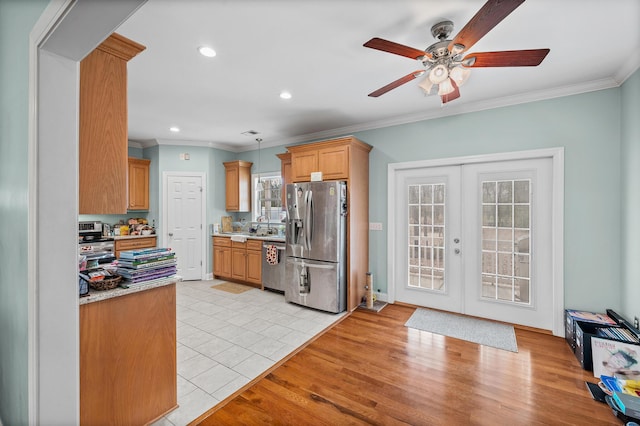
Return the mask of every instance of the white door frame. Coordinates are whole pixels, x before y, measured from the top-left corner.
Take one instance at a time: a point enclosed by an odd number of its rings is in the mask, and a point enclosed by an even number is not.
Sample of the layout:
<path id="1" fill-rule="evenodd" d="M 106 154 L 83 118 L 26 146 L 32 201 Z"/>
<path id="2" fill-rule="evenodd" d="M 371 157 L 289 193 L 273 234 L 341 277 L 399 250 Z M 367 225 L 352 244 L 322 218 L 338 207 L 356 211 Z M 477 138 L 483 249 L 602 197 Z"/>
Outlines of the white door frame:
<path id="1" fill-rule="evenodd" d="M 162 216 L 160 220 L 162 224 L 161 229 L 162 229 L 161 238 L 158 244 L 163 244 L 168 234 L 168 227 L 167 223 L 168 211 L 168 179 L 171 177 L 181 176 L 188 177 L 200 177 L 202 185 L 201 210 L 201 254 L 202 252 L 200 279 L 202 280 L 206 279 L 206 269 L 207 265 L 206 256 L 208 252 L 207 247 L 206 207 L 207 202 L 206 197 L 207 192 L 206 183 L 207 181 L 205 172 L 188 172 L 164 171 L 162 174 Z"/>
<path id="2" fill-rule="evenodd" d="M 395 207 L 398 201 L 396 192 L 391 190 L 394 186 L 397 171 L 418 168 L 517 160 L 540 158 L 551 158 L 553 163 L 552 224 L 552 278 L 553 334 L 557 336 L 564 336 L 564 214 L 564 147 L 544 149 L 470 156 L 396 163 L 389 163 L 388 168 L 388 180 L 387 184 L 388 194 L 388 223 L 393 224 L 397 222 L 395 215 Z M 396 268 L 401 267 L 390 261 L 387 268 L 387 280 L 388 286 L 387 295 L 389 303 L 395 303 L 395 284 Z M 396 246 L 396 230 L 394 226 L 389 226 L 387 238 L 387 255 L 400 248 Z"/>
<path id="3" fill-rule="evenodd" d="M 97 2 L 70 0 L 51 0 L 32 29 L 29 37 L 28 180 L 27 302 L 28 306 L 28 358 L 27 362 L 28 386 L 28 423 L 78 424 L 80 411 L 79 366 L 79 317 L 77 272 L 78 172 L 78 97 L 80 60 L 108 36 L 147 0 L 128 0 L 124 2 Z M 51 277 L 51 270 L 56 270 L 55 277 Z M 55 250 L 49 249 L 55 240 Z"/>

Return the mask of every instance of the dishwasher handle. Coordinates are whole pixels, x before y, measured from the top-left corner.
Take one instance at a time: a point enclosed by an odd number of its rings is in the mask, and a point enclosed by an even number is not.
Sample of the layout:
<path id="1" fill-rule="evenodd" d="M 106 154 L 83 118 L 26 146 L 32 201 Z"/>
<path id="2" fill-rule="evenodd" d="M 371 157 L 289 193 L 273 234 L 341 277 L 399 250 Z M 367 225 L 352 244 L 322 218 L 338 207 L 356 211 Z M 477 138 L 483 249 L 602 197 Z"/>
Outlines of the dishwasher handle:
<path id="1" fill-rule="evenodd" d="M 265 249 L 272 245 L 274 245 L 275 246 L 277 250 L 285 250 L 286 248 L 287 247 L 283 245 L 267 244 L 263 244 L 263 248 L 265 248 Z"/>

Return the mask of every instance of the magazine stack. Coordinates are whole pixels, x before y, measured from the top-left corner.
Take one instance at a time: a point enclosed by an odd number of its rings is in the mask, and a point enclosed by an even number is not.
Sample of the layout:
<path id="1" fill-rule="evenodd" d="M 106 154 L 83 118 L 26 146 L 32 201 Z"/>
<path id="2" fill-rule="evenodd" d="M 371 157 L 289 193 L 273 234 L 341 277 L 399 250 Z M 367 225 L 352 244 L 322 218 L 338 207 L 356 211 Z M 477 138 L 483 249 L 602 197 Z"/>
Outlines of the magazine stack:
<path id="1" fill-rule="evenodd" d="M 169 248 L 151 248 L 147 249 L 121 251 L 118 263 L 117 273 L 123 277 L 129 284 L 135 284 L 157 279 L 169 277 L 175 275 L 177 271 L 177 263 L 174 251 Z"/>

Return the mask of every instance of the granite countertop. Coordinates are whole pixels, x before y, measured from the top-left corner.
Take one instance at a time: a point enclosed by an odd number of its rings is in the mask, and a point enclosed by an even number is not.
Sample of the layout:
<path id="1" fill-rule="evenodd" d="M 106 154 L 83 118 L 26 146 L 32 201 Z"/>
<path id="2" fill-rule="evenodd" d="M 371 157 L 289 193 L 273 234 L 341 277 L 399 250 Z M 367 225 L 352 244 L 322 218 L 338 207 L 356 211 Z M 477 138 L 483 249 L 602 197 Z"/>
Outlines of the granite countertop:
<path id="1" fill-rule="evenodd" d="M 250 234 L 239 232 L 235 232 L 231 233 L 215 233 L 211 235 L 214 237 L 227 237 L 229 238 L 233 236 L 242 236 L 247 238 L 245 239 L 255 239 L 264 241 L 285 242 L 285 237 L 280 235 L 271 235 L 259 236 L 255 234 Z"/>
<path id="2" fill-rule="evenodd" d="M 90 288 L 88 296 L 79 297 L 79 304 L 81 305 L 106 300 L 112 298 L 147 290 L 172 284 L 182 280 L 182 278 L 178 276 L 172 276 L 174 277 L 162 278 L 143 282 L 135 284 L 131 284 L 126 281 L 121 282 L 125 285 L 128 285 L 128 288 L 117 287 L 111 290 L 94 290 Z"/>

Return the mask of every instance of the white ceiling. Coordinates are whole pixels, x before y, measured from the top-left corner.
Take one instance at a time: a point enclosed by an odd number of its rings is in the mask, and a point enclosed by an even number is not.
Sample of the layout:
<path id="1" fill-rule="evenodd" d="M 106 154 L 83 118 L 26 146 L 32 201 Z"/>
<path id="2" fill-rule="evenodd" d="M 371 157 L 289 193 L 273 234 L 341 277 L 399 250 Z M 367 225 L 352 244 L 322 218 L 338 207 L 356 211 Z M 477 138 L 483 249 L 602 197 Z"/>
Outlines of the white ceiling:
<path id="1" fill-rule="evenodd" d="M 438 95 L 424 96 L 414 80 L 375 99 L 367 94 L 423 66 L 415 60 L 361 46 L 372 37 L 379 37 L 422 50 L 434 42 L 429 28 L 443 19 L 453 20 L 455 27 L 451 39 L 482 6 L 485 0 L 184 0 L 149 0 L 116 31 L 146 46 L 146 50 L 129 62 L 129 138 L 143 144 L 156 143 L 200 145 L 240 151 L 257 148 L 256 137 L 263 138 L 262 147 L 307 141 L 396 124 L 619 86 L 640 64 L 640 0 L 528 0 L 479 41 L 469 52 L 546 48 L 552 49 L 540 66 L 517 68 L 475 68 L 466 84 L 460 88 L 461 98 L 442 106 Z M 218 56 L 210 59 L 197 54 L 198 45 L 212 45 Z M 291 91 L 293 98 L 285 101 L 279 98 L 281 90 Z M 179 126 L 180 134 L 170 133 L 169 126 Z M 242 135 L 247 130 L 259 131 L 257 136 Z"/>

